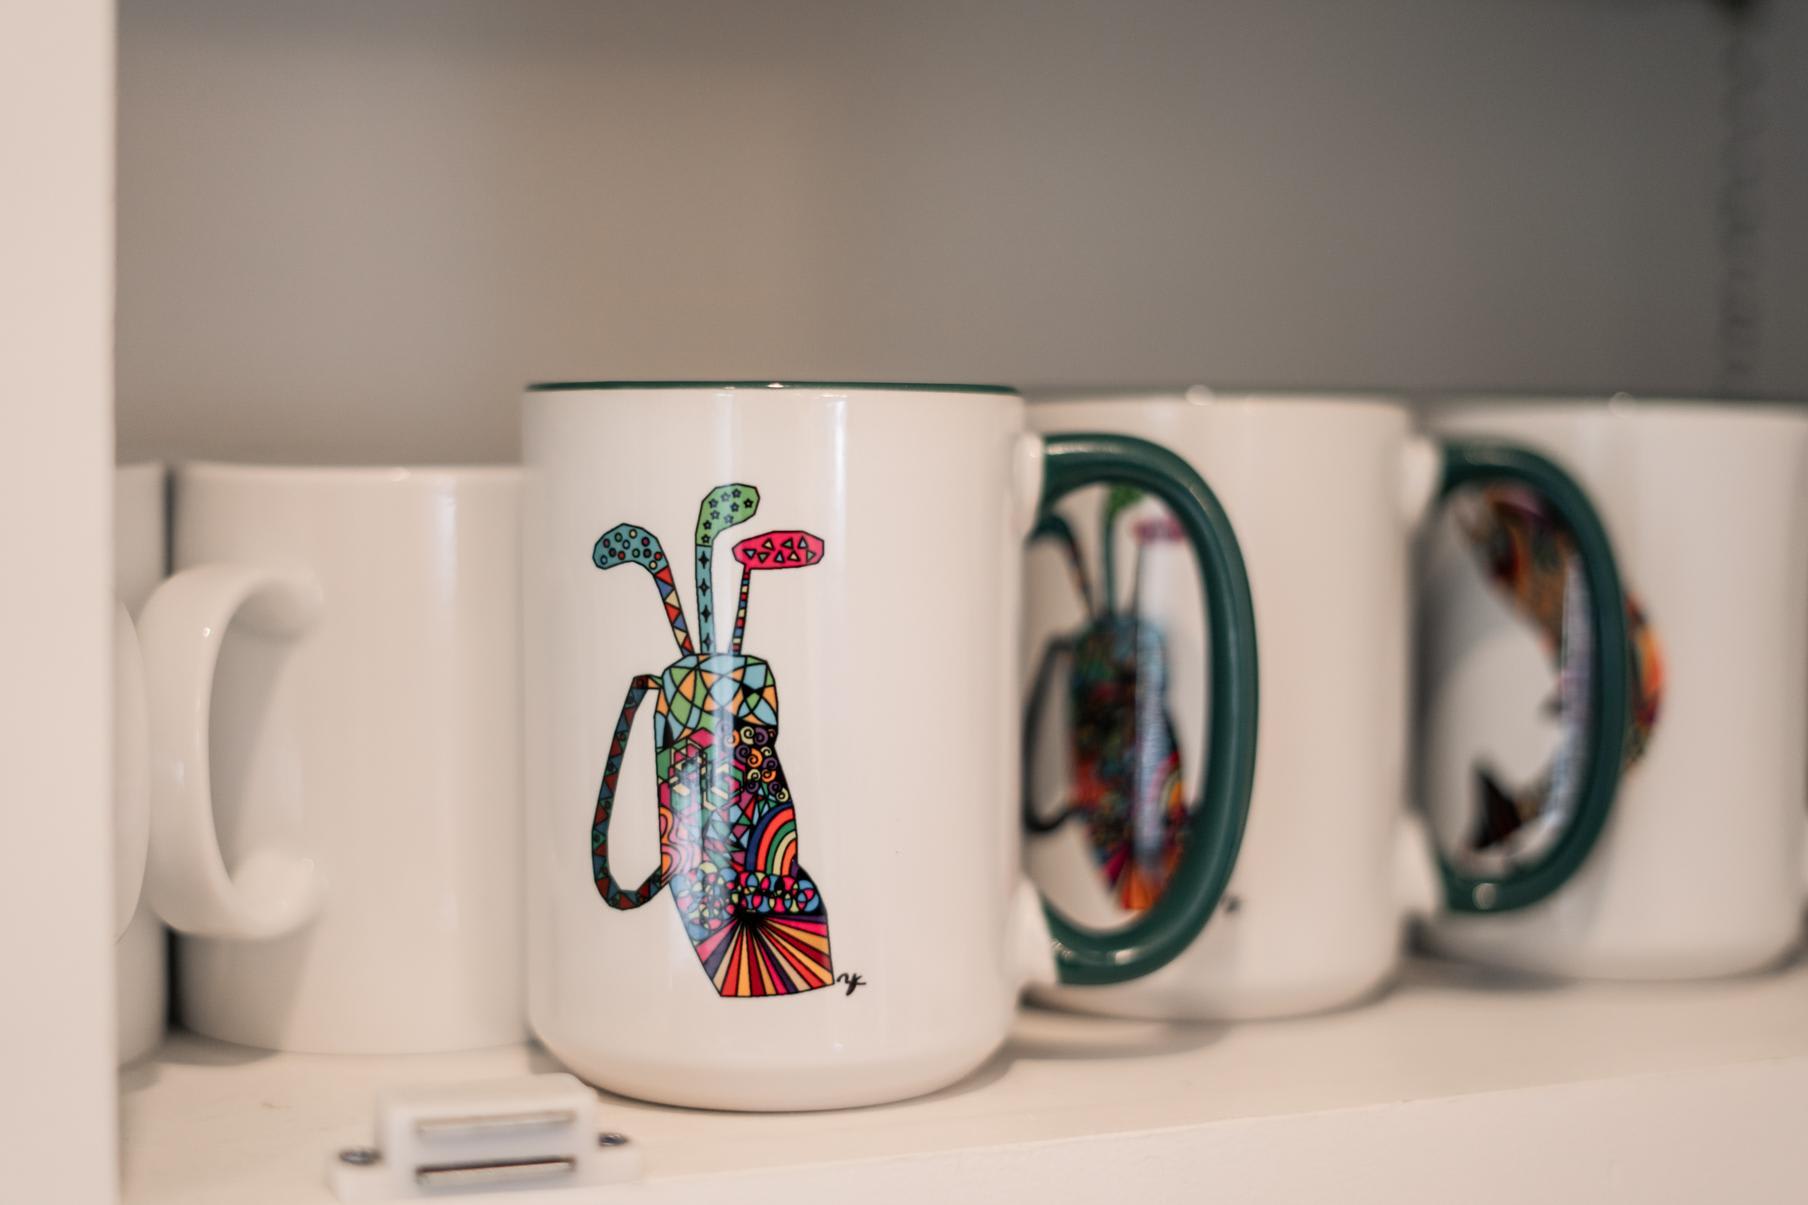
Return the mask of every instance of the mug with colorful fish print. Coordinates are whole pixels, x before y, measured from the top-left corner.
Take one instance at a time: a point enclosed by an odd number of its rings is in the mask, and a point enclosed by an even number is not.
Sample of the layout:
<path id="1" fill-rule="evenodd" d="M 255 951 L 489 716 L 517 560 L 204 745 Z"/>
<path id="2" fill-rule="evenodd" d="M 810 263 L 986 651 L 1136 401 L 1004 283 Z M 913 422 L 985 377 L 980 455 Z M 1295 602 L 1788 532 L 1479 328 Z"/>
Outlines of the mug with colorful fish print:
<path id="1" fill-rule="evenodd" d="M 1508 485 L 1461 490 L 1428 542 L 1423 597 L 1420 773 L 1439 847 L 1479 876 L 1538 857 L 1558 860 L 1561 889 L 1510 915 L 1441 914 L 1426 929 L 1438 951 L 1509 968 L 1570 977 L 1669 979 L 1733 974 L 1770 965 L 1797 945 L 1808 886 L 1802 738 L 1808 719 L 1808 417 L 1776 406 L 1611 399 L 1472 399 L 1435 405 L 1428 426 L 1444 439 L 1513 439 L 1558 461 L 1588 490 L 1613 541 L 1625 594 L 1627 665 L 1615 680 L 1593 681 L 1590 635 L 1578 619 L 1594 586 L 1580 568 L 1586 552 L 1535 494 Z M 1590 708 L 1590 693 L 1604 687 L 1625 697 L 1624 776 L 1592 848 L 1563 859 L 1561 845 L 1587 818 L 1579 775 L 1584 749 L 1608 713 Z"/>
<path id="2" fill-rule="evenodd" d="M 530 1023 L 549 1050 L 574 1071 L 611 1091 L 675 1104 L 744 1110 L 834 1108 L 905 1098 L 953 1083 L 1002 1044 L 1021 990 L 1031 981 L 1116 982 L 1151 973 L 1186 947 L 1215 909 L 1240 847 L 1253 765 L 1255 680 L 1253 619 L 1236 539 L 1206 484 L 1173 454 L 1134 438 L 1029 435 L 1020 396 L 996 386 L 745 383 L 559 383 L 532 387 L 524 403 L 528 950 Z M 1081 485 L 1111 479 L 1164 498 L 1200 567 L 1212 613 L 1198 616 L 1215 664 L 1207 764 L 1165 896 L 1128 928 L 1095 933 L 1047 911 L 1019 867 L 1017 660 L 1023 539 L 1044 507 Z M 669 540 L 694 536 L 689 566 L 673 562 Z M 739 572 L 733 593 L 717 591 L 718 570 Z"/>
<path id="3" fill-rule="evenodd" d="M 1556 466 L 1526 449 L 1493 441 L 1431 442 L 1415 434 L 1411 410 L 1399 399 L 1355 396 L 1228 395 L 1197 388 L 1183 393 L 1079 391 L 1034 398 L 1030 422 L 1037 431 L 1113 430 L 1157 441 L 1177 451 L 1213 482 L 1242 540 L 1262 641 L 1260 744 L 1248 834 L 1218 915 L 1182 958 L 1139 982 L 1087 989 L 1038 988 L 1037 997 L 1072 1009 L 1148 1017 L 1227 1019 L 1299 1014 L 1354 1002 L 1382 987 L 1400 964 L 1408 918 L 1453 908 L 1497 911 L 1530 905 L 1568 870 L 1543 858 L 1472 868 L 1455 856 L 1434 859 L 1423 828 L 1409 815 L 1411 556 L 1437 496 L 1471 479 L 1547 499 L 1564 530 L 1580 532 L 1605 605 L 1574 616 L 1597 648 L 1622 649 L 1625 627 L 1612 606 L 1613 561 L 1589 501 Z M 1201 647 L 1195 574 L 1160 501 L 1120 489 L 1075 496 L 1039 527 L 1028 564 L 1024 813 L 1031 875 L 1059 907 L 1092 926 L 1120 922 L 1159 900 L 1183 844 L 1199 750 L 1192 737 L 1209 701 L 1194 665 Z M 1619 767 L 1618 746 L 1591 740 L 1574 759 L 1591 821 L 1605 811 Z M 1579 822 L 1566 834 L 1565 857 L 1584 854 L 1588 828 Z"/>

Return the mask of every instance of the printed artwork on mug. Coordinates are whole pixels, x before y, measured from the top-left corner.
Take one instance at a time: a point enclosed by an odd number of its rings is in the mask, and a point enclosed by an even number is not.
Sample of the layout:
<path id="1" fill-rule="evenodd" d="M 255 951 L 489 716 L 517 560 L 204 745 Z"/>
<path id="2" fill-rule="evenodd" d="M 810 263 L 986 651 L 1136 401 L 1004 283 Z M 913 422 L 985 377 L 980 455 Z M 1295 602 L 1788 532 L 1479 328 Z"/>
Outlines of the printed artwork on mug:
<path id="1" fill-rule="evenodd" d="M 1588 591 L 1573 536 L 1545 499 L 1522 486 L 1490 486 L 1460 494 L 1453 508 L 1460 529 L 1490 582 L 1501 591 L 1513 612 L 1532 626 L 1558 673 L 1556 695 L 1549 704 L 1562 732 L 1550 765 L 1535 781 L 1511 788 L 1487 765 L 1476 766 L 1477 819 L 1467 841 L 1469 853 L 1509 852 L 1521 859 L 1545 849 L 1573 813 L 1590 717 Z M 1643 755 L 1657 719 L 1664 683 L 1663 666 L 1657 639 L 1638 600 L 1627 592 L 1633 710 L 1623 763 L 1629 768 Z"/>
<path id="2" fill-rule="evenodd" d="M 657 586 L 680 657 L 658 675 L 637 675 L 629 685 L 605 765 L 590 836 L 593 875 L 598 892 L 611 907 L 627 911 L 645 905 L 667 885 L 699 961 L 719 995 L 730 998 L 787 995 L 832 985 L 827 909 L 819 889 L 800 862 L 797 811 L 777 751 L 779 725 L 777 683 L 769 662 L 742 652 L 752 574 L 759 571 L 804 568 L 821 561 L 824 541 L 803 531 L 773 531 L 738 542 L 732 551 L 742 570 L 730 648 L 717 648 L 711 560 L 719 534 L 754 517 L 760 494 L 752 485 L 732 483 L 710 490 L 701 503 L 695 534 L 698 640 L 694 647 L 666 556 L 656 535 L 626 522 L 601 535 L 591 553 L 599 570 L 632 563 L 645 569 Z M 654 731 L 661 853 L 659 867 L 633 891 L 624 888 L 610 873 L 608 834 L 620 769 L 633 721 L 646 692 L 657 688 Z"/>
<path id="3" fill-rule="evenodd" d="M 1135 488 L 1112 487 L 1105 502 L 1101 534 L 1101 588 L 1095 594 L 1072 527 L 1058 515 L 1049 515 L 1031 537 L 1054 539 L 1061 547 L 1088 619 L 1077 633 L 1049 641 L 1035 678 L 1025 721 L 1023 822 L 1032 834 L 1049 834 L 1072 818 L 1082 822 L 1098 869 L 1120 907 L 1137 912 L 1156 902 L 1179 862 L 1188 813 L 1179 748 L 1167 703 L 1168 676 L 1165 640 L 1156 624 L 1141 614 L 1143 551 L 1151 544 L 1181 541 L 1184 534 L 1166 511 L 1131 526 L 1138 554 L 1128 611 L 1116 611 L 1115 548 L 1118 517 L 1143 497 Z M 1030 751 L 1057 660 L 1068 658 L 1066 748 L 1070 782 L 1066 804 L 1051 817 L 1039 816 L 1031 798 Z"/>

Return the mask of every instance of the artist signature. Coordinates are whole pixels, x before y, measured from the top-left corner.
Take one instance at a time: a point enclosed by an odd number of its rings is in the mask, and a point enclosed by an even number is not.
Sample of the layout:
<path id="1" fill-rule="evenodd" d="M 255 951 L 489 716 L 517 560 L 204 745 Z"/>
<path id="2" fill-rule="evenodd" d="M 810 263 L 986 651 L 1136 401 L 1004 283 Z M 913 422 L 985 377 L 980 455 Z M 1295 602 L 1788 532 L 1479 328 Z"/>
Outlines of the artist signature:
<path id="1" fill-rule="evenodd" d="M 856 989 L 867 985 L 867 981 L 860 975 L 856 973 L 843 973 L 836 976 L 835 982 L 845 984 L 847 997 L 853 995 Z"/>

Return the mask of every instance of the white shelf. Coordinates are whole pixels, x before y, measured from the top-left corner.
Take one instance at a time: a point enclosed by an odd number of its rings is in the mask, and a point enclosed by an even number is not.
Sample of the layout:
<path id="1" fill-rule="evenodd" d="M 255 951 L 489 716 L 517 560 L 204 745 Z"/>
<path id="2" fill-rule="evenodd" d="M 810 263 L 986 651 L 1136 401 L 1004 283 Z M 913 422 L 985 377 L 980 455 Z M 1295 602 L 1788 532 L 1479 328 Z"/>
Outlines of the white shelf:
<path id="1" fill-rule="evenodd" d="M 1559 985 L 1500 979 L 1440 964 L 1411 964 L 1398 988 L 1369 1006 L 1309 1019 L 1229 1026 L 1168 1026 L 1026 1012 L 1002 1054 L 964 1084 L 919 1101 L 837 1114 L 715 1115 L 603 1098 L 603 1123 L 631 1135 L 643 1152 L 646 1180 L 634 1189 L 598 1190 L 577 1199 L 656 1201 L 874 1200 L 1075 1198 L 1100 1193 L 1113 1199 L 1361 1201 L 1530 1201 L 1801 1201 L 1808 1192 L 1801 1136 L 1808 1132 L 1808 964 L 1799 962 L 1772 974 L 1715 984 Z M 453 1081 L 556 1068 L 535 1046 L 447 1056 L 380 1058 L 272 1055 L 175 1034 L 157 1059 L 123 1074 L 125 1205 L 296 1205 L 328 1202 L 324 1161 L 338 1147 L 369 1141 L 373 1093 L 385 1085 Z M 542 1202 L 545 1193 L 481 1199 Z"/>

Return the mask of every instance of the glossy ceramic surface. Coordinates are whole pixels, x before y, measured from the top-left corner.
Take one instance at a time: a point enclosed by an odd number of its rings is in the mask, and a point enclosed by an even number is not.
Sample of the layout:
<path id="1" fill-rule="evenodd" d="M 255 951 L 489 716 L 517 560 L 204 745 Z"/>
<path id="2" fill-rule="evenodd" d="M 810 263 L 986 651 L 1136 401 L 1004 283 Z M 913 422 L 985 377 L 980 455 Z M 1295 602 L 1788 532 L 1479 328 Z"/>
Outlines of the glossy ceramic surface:
<path id="1" fill-rule="evenodd" d="M 1662 658 L 1662 696 L 1639 759 L 1626 770 L 1600 842 L 1576 877 L 1546 903 L 1498 917 L 1438 916 L 1428 929 L 1433 946 L 1454 956 L 1564 976 L 1653 979 L 1702 977 L 1756 969 L 1781 958 L 1799 939 L 1804 888 L 1803 732 L 1808 729 L 1808 483 L 1808 419 L 1784 409 L 1716 403 L 1503 400 L 1449 405 L 1431 412 L 1436 433 L 1509 437 L 1545 452 L 1583 482 L 1607 524 L 1628 592 L 1637 599 Z M 1434 807 L 1464 807 L 1478 759 L 1496 765 L 1508 781 L 1530 779 L 1548 762 L 1560 737 L 1547 709 L 1553 679 L 1545 652 L 1476 572 L 1467 552 L 1442 528 L 1428 551 L 1423 632 L 1423 782 Z"/>
<path id="2" fill-rule="evenodd" d="M 229 1041 L 284 1050 L 376 1053 L 451 1050 L 511 1042 L 523 1037 L 519 936 L 518 473 L 512 469 L 321 469 L 193 464 L 175 475 L 174 576 L 153 595 L 141 625 L 152 700 L 154 818 L 148 890 L 157 910 L 177 930 L 182 1018 L 191 1029 Z"/>
<path id="3" fill-rule="evenodd" d="M 1258 751 L 1248 830 L 1236 870 L 1213 923 L 1177 961 L 1139 983 L 1100 988 L 1036 988 L 1036 997 L 1068 1008 L 1145 1017 L 1234 1018 L 1281 1015 L 1335 1007 L 1376 990 L 1397 966 L 1408 906 L 1431 906 L 1431 869 L 1406 819 L 1408 544 L 1438 481 L 1438 455 L 1414 435 L 1404 406 L 1371 398 L 1243 398 L 1196 391 L 1190 396 L 1119 393 L 1032 403 L 1029 420 L 1039 432 L 1114 430 L 1158 441 L 1180 453 L 1213 484 L 1238 533 L 1249 575 L 1262 654 Z M 1162 510 L 1144 499 L 1115 518 L 1117 609 L 1158 635 L 1165 649 L 1165 701 L 1188 799 L 1205 758 L 1196 737 L 1205 699 L 1197 664 L 1202 638 L 1198 591 L 1185 548 L 1158 537 Z M 1086 825 L 1073 820 L 1026 839 L 1027 865 L 1058 905 L 1093 925 L 1123 923 L 1128 901 L 1102 879 Z M 1026 674 L 1048 641 L 1089 625 L 1062 550 L 1046 539 L 1032 546 L 1027 568 Z M 1071 789 L 1064 739 L 1073 708 L 1051 695 L 1044 725 L 1029 735 L 1036 810 L 1057 814 Z M 1101 591 L 1105 495 L 1096 492 L 1067 509 L 1096 593 Z"/>
<path id="4" fill-rule="evenodd" d="M 529 1004 L 534 1031 L 560 1060 L 591 1081 L 629 1095 L 697 1106 L 742 1109 L 835 1107 L 915 1095 L 958 1079 L 998 1047 L 1024 980 L 1051 971 L 1046 927 L 1017 869 L 1014 684 L 1019 545 L 1037 502 L 1039 449 L 1022 434 L 1022 403 L 1012 395 L 851 388 L 730 386 L 530 392 L 524 403 L 527 837 Z M 715 789 L 750 792 L 742 816 L 783 816 L 783 847 L 746 870 L 771 876 L 755 884 L 727 864 L 754 836 L 714 826 L 723 809 L 689 799 Z M 767 531 L 808 534 L 815 555 L 794 573 L 741 573 L 730 546 Z M 657 695 L 636 727 L 623 693 L 643 678 Z M 697 743 L 712 737 L 736 749 L 720 771 Z M 728 635 L 742 582 L 750 586 L 742 636 Z M 601 864 L 632 898 L 645 884 L 646 904 L 604 892 Z M 707 501 L 720 495 L 731 509 L 712 521 Z"/>

